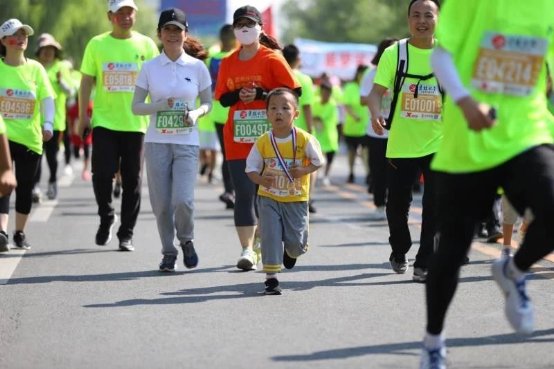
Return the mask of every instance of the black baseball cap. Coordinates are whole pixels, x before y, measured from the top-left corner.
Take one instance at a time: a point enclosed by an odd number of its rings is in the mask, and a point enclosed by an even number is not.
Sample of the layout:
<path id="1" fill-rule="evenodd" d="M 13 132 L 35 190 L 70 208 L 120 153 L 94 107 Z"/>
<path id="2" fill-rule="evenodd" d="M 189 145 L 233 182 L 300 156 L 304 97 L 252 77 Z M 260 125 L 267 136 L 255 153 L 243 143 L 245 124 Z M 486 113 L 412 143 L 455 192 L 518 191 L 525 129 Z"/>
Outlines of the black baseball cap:
<path id="1" fill-rule="evenodd" d="M 181 10 L 177 8 L 173 8 L 162 11 L 160 15 L 158 25 L 158 29 L 162 28 L 166 25 L 171 24 L 179 27 L 184 30 L 188 30 L 188 25 L 185 13 Z"/>
<path id="2" fill-rule="evenodd" d="M 260 13 L 255 7 L 247 5 L 239 8 L 234 12 L 233 17 L 233 23 L 235 23 L 238 19 L 243 18 L 247 18 L 254 21 L 259 24 L 263 24 L 262 21 Z"/>

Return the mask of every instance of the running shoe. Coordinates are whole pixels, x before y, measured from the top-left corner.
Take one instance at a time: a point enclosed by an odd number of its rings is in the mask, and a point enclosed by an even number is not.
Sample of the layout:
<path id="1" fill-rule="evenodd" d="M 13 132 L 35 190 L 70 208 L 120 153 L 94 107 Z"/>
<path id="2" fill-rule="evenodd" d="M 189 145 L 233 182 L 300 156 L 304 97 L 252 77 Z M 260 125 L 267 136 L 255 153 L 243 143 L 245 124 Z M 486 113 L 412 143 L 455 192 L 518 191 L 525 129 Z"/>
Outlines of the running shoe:
<path id="1" fill-rule="evenodd" d="M 226 205 L 226 209 L 234 209 L 234 200 L 233 195 L 226 192 L 219 196 L 220 201 L 224 202 Z"/>
<path id="2" fill-rule="evenodd" d="M 71 165 L 70 164 L 66 164 L 68 165 L 65 165 L 64 170 L 64 174 L 67 176 L 72 176 L 73 174 L 73 169 Z"/>
<path id="3" fill-rule="evenodd" d="M 265 280 L 265 289 L 264 294 L 267 295 L 280 295 L 282 294 L 282 290 L 279 286 L 279 281 L 275 278 L 270 278 Z"/>
<path id="4" fill-rule="evenodd" d="M 119 250 L 122 251 L 134 251 L 135 249 L 134 247 L 132 238 L 123 238 L 125 239 L 121 239 L 119 243 Z"/>
<path id="5" fill-rule="evenodd" d="M 295 266 L 297 259 L 298 258 L 294 258 L 288 255 L 288 254 L 285 249 L 283 253 L 283 265 L 284 265 L 286 269 L 291 269 Z"/>
<path id="6" fill-rule="evenodd" d="M 257 268 L 256 264 L 257 264 L 256 256 L 253 250 L 249 248 L 245 248 L 241 253 L 241 255 L 237 262 L 237 268 L 246 271 L 252 270 L 256 270 Z"/>
<path id="7" fill-rule="evenodd" d="M 174 272 L 176 269 L 176 262 L 177 256 L 171 255 L 164 255 L 161 262 L 159 266 L 159 270 L 162 272 Z"/>
<path id="8" fill-rule="evenodd" d="M 58 191 L 57 184 L 56 182 L 52 182 L 48 184 L 47 194 L 46 192 L 47 197 L 49 200 L 53 200 L 57 198 Z"/>
<path id="9" fill-rule="evenodd" d="M 112 232 L 114 225 L 117 220 L 117 214 L 111 221 L 107 221 L 101 222 L 98 229 L 96 234 L 95 241 L 97 245 L 102 246 L 106 245 L 111 241 L 112 237 Z"/>
<path id="10" fill-rule="evenodd" d="M 32 202 L 35 203 L 41 203 L 42 199 L 42 194 L 40 188 L 37 186 L 35 186 L 32 191 Z"/>
<path id="11" fill-rule="evenodd" d="M 413 272 L 413 276 L 412 278 L 414 282 L 423 283 L 427 282 L 426 281 L 427 275 L 427 269 L 416 267 L 415 266 Z"/>
<path id="12" fill-rule="evenodd" d="M 511 257 L 506 257 L 495 260 L 492 265 L 492 274 L 499 287 L 505 296 L 506 300 L 505 307 L 505 313 L 508 320 L 512 327 L 519 333 L 529 334 L 533 332 L 534 321 L 532 304 L 526 292 L 526 276 L 516 280 L 510 275 L 509 264 L 513 258 Z"/>
<path id="13" fill-rule="evenodd" d="M 420 369 L 446 369 L 446 349 L 443 345 L 442 347 L 435 349 L 428 349 L 424 347 L 421 352 L 420 361 Z"/>
<path id="14" fill-rule="evenodd" d="M 408 262 L 404 257 L 401 259 L 394 258 L 392 254 L 389 259 L 389 260 L 391 267 L 395 273 L 400 274 L 405 274 L 408 268 Z"/>
<path id="15" fill-rule="evenodd" d="M 370 214 L 370 220 L 373 221 L 379 221 L 388 219 L 386 217 L 385 208 L 384 206 L 380 206 L 376 208 L 373 213 Z"/>
<path id="16" fill-rule="evenodd" d="M 91 172 L 88 170 L 83 170 L 81 176 L 82 180 L 86 182 L 87 182 L 91 181 L 92 177 Z"/>
<path id="17" fill-rule="evenodd" d="M 327 187 L 329 187 L 331 184 L 329 177 L 326 176 L 322 178 L 322 186 Z"/>
<path id="18" fill-rule="evenodd" d="M 9 250 L 9 245 L 8 236 L 6 232 L 2 231 L 0 231 L 0 252 L 8 252 Z"/>
<path id="19" fill-rule="evenodd" d="M 18 248 L 26 250 L 30 250 L 31 246 L 26 239 L 26 234 L 22 231 L 16 231 L 13 237 L 14 245 Z"/>
<path id="20" fill-rule="evenodd" d="M 188 269 L 195 268 L 198 264 L 199 261 L 198 256 L 195 250 L 193 242 L 189 240 L 185 244 L 181 246 L 183 252 L 183 256 L 184 264 Z"/>

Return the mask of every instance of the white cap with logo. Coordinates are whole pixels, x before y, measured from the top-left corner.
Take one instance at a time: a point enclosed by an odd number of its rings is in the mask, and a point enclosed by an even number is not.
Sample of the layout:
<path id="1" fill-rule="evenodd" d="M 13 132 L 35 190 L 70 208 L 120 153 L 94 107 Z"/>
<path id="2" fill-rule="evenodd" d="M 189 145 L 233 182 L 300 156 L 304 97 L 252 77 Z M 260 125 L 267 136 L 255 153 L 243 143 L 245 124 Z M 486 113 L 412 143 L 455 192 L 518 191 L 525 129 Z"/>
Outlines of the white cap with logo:
<path id="1" fill-rule="evenodd" d="M 15 34 L 19 29 L 23 28 L 26 32 L 28 36 L 30 36 L 34 34 L 34 30 L 28 25 L 23 24 L 17 19 L 9 19 L 0 26 L 0 38 L 1 38 Z"/>
<path id="2" fill-rule="evenodd" d="M 136 10 L 138 10 L 138 8 L 134 1 L 135 0 L 108 0 L 108 11 L 110 11 L 114 13 L 118 11 L 120 8 L 125 7 L 130 7 Z"/>

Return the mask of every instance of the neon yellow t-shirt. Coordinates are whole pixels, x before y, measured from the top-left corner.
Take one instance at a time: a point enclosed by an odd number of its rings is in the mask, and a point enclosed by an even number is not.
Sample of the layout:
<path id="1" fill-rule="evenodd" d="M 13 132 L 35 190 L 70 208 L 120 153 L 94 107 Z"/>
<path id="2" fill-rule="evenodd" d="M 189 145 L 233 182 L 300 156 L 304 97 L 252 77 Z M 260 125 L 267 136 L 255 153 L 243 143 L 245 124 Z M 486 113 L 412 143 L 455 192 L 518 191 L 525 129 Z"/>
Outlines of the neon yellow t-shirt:
<path id="1" fill-rule="evenodd" d="M 5 123 L 2 117 L 2 115 L 0 115 L 0 134 L 5 134 L 6 132 L 6 128 Z"/>
<path id="2" fill-rule="evenodd" d="M 68 96 L 62 89 L 58 81 L 58 73 L 60 73 L 63 83 L 71 87 L 73 83 L 68 66 L 64 61 L 56 60 L 53 64 L 46 68 L 47 74 L 53 88 L 56 94 L 55 105 L 55 115 L 53 125 L 55 131 L 65 131 L 66 127 L 66 104 Z"/>
<path id="3" fill-rule="evenodd" d="M 332 98 L 326 104 L 322 104 L 320 100 L 315 101 L 312 107 L 312 115 L 314 119 L 313 123 L 314 125 L 314 136 L 318 139 L 323 153 L 335 152 L 338 151 L 339 145 L 339 140 L 337 127 L 339 118 L 338 113 L 338 108 L 336 103 Z"/>
<path id="4" fill-rule="evenodd" d="M 367 127 L 369 120 L 369 113 L 368 108 L 360 104 L 360 85 L 354 82 L 348 82 L 343 88 L 343 99 L 344 105 L 350 106 L 355 113 L 361 118 L 357 122 L 350 114 L 346 113 L 345 121 L 343 127 L 343 133 L 345 136 L 356 137 L 362 137 L 366 135 Z"/>
<path id="5" fill-rule="evenodd" d="M 103 127 L 111 130 L 131 132 L 145 132 L 149 121 L 149 116 L 137 116 L 132 113 L 131 108 L 136 79 L 143 63 L 160 54 L 153 40 L 137 32 L 133 32 L 131 37 L 127 39 L 116 39 L 107 32 L 91 38 L 86 47 L 81 67 L 81 73 L 95 77 L 96 81 L 96 91 L 92 121 L 93 127 Z"/>
<path id="6" fill-rule="evenodd" d="M 426 156 L 436 152 L 442 139 L 443 130 L 441 118 L 442 98 L 435 78 L 419 82 L 418 98 L 415 98 L 414 93 L 418 80 L 413 78 L 406 78 L 399 94 L 392 125 L 390 130 L 386 156 L 390 158 L 414 158 Z M 394 81 L 397 67 L 398 51 L 398 43 L 386 49 L 381 58 L 377 69 L 374 84 L 378 84 L 392 91 L 394 87 Z M 415 75 L 427 75 L 432 73 L 430 62 L 432 49 L 423 49 L 417 48 L 408 43 L 409 66 L 407 73 Z"/>
<path id="7" fill-rule="evenodd" d="M 437 32 L 441 47 L 450 52 L 462 82 L 476 100 L 494 107 L 497 115 L 496 126 L 480 132 L 470 131 L 461 111 L 451 99 L 447 99 L 445 109 L 445 138 L 432 164 L 433 169 L 453 173 L 464 173 L 485 170 L 499 165 L 530 148 L 553 140 L 550 130 L 553 118 L 547 110 L 545 57 L 551 57 L 554 53 L 554 2 L 550 0 L 531 0 L 524 2 L 509 2 L 498 0 L 466 0 L 460 1 L 448 0 L 442 10 Z"/>
<path id="8" fill-rule="evenodd" d="M 314 87 L 312 79 L 307 75 L 298 70 L 294 69 L 293 72 L 301 88 L 302 93 L 299 99 L 299 115 L 295 122 L 295 126 L 307 131 L 307 125 L 303 107 L 307 105 L 312 106 L 314 99 Z"/>
<path id="9" fill-rule="evenodd" d="M 5 121 L 9 140 L 18 143 L 39 154 L 43 152 L 42 125 L 40 109 L 41 101 L 48 97 L 55 98 L 55 94 L 43 66 L 35 60 L 28 59 L 25 64 L 15 67 L 6 64 L 0 59 L 0 111 Z"/>
<path id="10" fill-rule="evenodd" d="M 210 56 L 207 62 L 208 69 L 212 78 L 212 89 L 215 90 L 216 83 L 220 65 L 223 58 L 232 53 L 234 50 L 226 52 L 217 50 L 217 52 Z M 212 120 L 215 124 L 225 124 L 228 117 L 229 107 L 223 107 L 219 101 L 214 99 L 212 102 L 212 108 L 209 115 Z"/>

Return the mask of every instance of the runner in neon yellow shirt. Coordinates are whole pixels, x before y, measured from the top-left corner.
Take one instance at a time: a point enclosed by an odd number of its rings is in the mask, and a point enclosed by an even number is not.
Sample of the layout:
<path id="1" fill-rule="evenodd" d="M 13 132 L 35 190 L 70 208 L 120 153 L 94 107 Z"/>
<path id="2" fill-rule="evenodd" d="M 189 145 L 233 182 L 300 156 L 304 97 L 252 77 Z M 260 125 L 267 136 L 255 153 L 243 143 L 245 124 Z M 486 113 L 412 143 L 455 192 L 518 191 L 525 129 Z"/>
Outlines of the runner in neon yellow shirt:
<path id="1" fill-rule="evenodd" d="M 336 102 L 332 97 L 332 86 L 324 82 L 319 87 L 320 95 L 313 105 L 313 129 L 314 135 L 320 143 L 321 149 L 326 158 L 324 173 L 322 184 L 328 187 L 331 183 L 329 177 L 331 167 L 335 155 L 339 148 L 338 121 L 338 107 Z"/>
<path id="2" fill-rule="evenodd" d="M 92 157 L 93 184 L 100 222 L 95 241 L 97 245 L 103 246 L 110 242 L 116 215 L 112 203 L 112 184 L 115 174 L 120 170 L 122 182 L 121 224 L 117 233 L 119 241 L 119 249 L 123 251 L 133 251 L 133 232 L 140 209 L 141 191 L 141 175 L 143 140 L 148 123 L 148 116 L 136 116 L 132 113 L 131 108 L 136 79 L 143 63 L 158 55 L 158 50 L 153 40 L 132 30 L 138 10 L 133 0 L 108 0 L 108 16 L 112 26 L 112 31 L 93 37 L 86 46 L 81 67 L 82 76 L 79 100 L 79 116 L 81 137 L 90 124 L 87 112 L 92 87 L 96 83 L 96 92 L 92 120 L 94 142 Z"/>
<path id="3" fill-rule="evenodd" d="M 408 265 L 406 254 L 413 244 L 408 226 L 408 216 L 412 198 L 412 186 L 418 179 L 421 172 L 424 176 L 425 186 L 422 201 L 423 206 L 420 246 L 413 265 L 413 281 L 425 283 L 429 258 L 433 252 L 435 229 L 434 202 L 435 193 L 434 179 L 429 165 L 442 139 L 442 96 L 440 87 L 431 70 L 430 59 L 435 40 L 434 35 L 435 24 L 438 17 L 439 4 L 438 0 L 411 0 L 408 9 L 408 20 L 411 37 L 386 49 L 378 64 L 373 87 L 368 98 L 372 127 L 377 134 L 382 134 L 385 128 L 390 129 L 386 155 L 389 160 L 388 196 L 386 206 L 386 212 L 390 235 L 389 240 L 392 250 L 389 260 L 393 271 L 399 274 L 407 273 Z M 394 112 L 392 122 L 386 123 L 382 111 L 382 100 L 387 90 L 395 91 L 395 80 L 401 81 L 396 104 L 389 109 Z M 406 55 L 408 63 L 406 73 L 397 72 L 397 64 L 401 66 L 399 56 L 403 51 Z"/>
<path id="4" fill-rule="evenodd" d="M 5 121 L 9 142 L 10 153 L 15 165 L 16 176 L 18 180 L 18 185 L 15 204 L 16 215 L 15 230 L 13 238 L 13 243 L 16 247 L 27 250 L 31 247 L 24 232 L 27 221 L 32 205 L 32 191 L 34 179 L 43 149 L 42 143 L 52 138 L 54 111 L 54 100 L 55 94 L 49 81 L 46 71 L 40 63 L 26 58 L 24 54 L 28 44 L 28 37 L 34 34 L 33 29 L 16 19 L 10 19 L 0 26 L 0 108 L 0 112 Z M 0 245 L 9 238 L 7 234 L 9 206 L 9 195 L 0 198 Z"/>
<path id="5" fill-rule="evenodd" d="M 365 137 L 368 121 L 369 123 L 369 111 L 360 102 L 360 82 L 367 68 L 364 64 L 357 67 L 354 80 L 345 84 L 343 88 L 343 100 L 346 113 L 342 131 L 348 150 L 348 158 L 349 174 L 347 180 L 348 183 L 355 183 L 354 168 L 355 160 L 359 149 L 365 151 L 367 146 Z"/>
<path id="6" fill-rule="evenodd" d="M 512 327 L 518 332 L 529 333 L 533 331 L 533 307 L 526 293 L 525 275 L 532 265 L 554 250 L 554 238 L 551 231 L 554 214 L 554 154 L 550 129 L 553 118 L 547 109 L 546 90 L 546 60 L 554 55 L 554 3 L 550 0 L 531 0 L 524 2 L 509 2 L 501 0 L 448 0 L 442 12 L 437 34 L 439 42 L 432 59 L 434 71 L 448 93 L 444 113 L 445 128 L 443 141 L 432 164 L 437 173 L 439 231 L 440 239 L 427 281 L 427 331 L 422 352 L 421 369 L 445 367 L 445 346 L 442 334 L 446 312 L 456 289 L 460 265 L 469 250 L 473 236 L 473 227 L 490 208 L 498 188 L 502 187 L 508 199 L 519 214 L 530 213 L 533 217 L 524 241 L 514 257 L 507 255 L 493 262 L 492 273 L 506 299 L 505 313 Z"/>
<path id="7" fill-rule="evenodd" d="M 67 99 L 72 91 L 71 80 L 67 64 L 61 60 L 62 46 L 55 39 L 52 35 L 46 33 L 39 35 L 38 47 L 36 53 L 37 59 L 45 68 L 52 86 L 56 94 L 53 138 L 44 143 L 44 150 L 50 172 L 50 176 L 48 182 L 47 196 L 49 200 L 56 199 L 58 190 L 57 185 L 57 176 L 58 162 L 57 158 L 61 137 L 66 129 L 66 105 Z M 39 194 L 38 187 L 40 180 L 42 164 L 39 167 L 35 180 L 34 194 Z"/>

